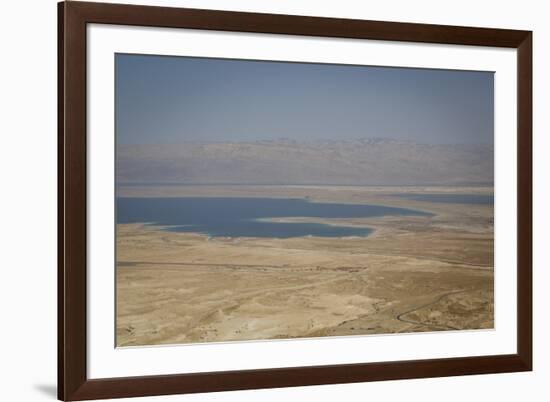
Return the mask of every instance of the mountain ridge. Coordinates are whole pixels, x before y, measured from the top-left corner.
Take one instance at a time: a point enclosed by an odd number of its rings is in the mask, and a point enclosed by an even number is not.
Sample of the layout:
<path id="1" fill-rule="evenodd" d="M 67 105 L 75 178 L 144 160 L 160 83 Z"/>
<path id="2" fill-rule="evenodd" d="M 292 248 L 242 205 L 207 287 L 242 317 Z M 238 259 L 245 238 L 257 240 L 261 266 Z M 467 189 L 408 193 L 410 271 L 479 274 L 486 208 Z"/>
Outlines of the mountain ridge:
<path id="1" fill-rule="evenodd" d="M 117 145 L 117 182 L 129 184 L 135 183 L 228 184 L 248 184 L 377 185 L 458 185 L 466 183 L 493 183 L 493 146 L 488 144 L 423 144 L 410 141 L 375 137 L 350 140 L 324 140 L 298 141 L 291 139 L 263 140 L 240 142 L 184 142 L 177 144 L 127 145 L 121 144 Z"/>

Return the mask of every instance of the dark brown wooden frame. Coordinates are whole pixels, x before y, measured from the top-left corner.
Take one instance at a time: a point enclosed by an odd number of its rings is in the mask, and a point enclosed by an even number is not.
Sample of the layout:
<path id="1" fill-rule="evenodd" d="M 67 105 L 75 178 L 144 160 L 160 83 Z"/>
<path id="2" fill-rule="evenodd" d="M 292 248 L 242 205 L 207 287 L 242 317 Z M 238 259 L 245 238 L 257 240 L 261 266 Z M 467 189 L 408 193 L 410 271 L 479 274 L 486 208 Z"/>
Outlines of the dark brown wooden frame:
<path id="1" fill-rule="evenodd" d="M 526 31 L 356 20 L 143 6 L 71 2 L 58 4 L 58 229 L 58 397 L 62 400 L 77 400 L 295 386 L 492 373 L 532 371 L 532 32 Z M 87 23 L 93 23 L 232 31 L 450 44 L 517 48 L 518 88 L 517 108 L 518 172 L 518 241 L 517 292 L 518 307 L 517 354 L 505 355 L 289 368 L 101 379 L 88 379 L 86 371 L 87 354 L 86 349 L 86 268 L 87 264 L 86 227 L 87 193 L 86 164 L 86 29 Z"/>

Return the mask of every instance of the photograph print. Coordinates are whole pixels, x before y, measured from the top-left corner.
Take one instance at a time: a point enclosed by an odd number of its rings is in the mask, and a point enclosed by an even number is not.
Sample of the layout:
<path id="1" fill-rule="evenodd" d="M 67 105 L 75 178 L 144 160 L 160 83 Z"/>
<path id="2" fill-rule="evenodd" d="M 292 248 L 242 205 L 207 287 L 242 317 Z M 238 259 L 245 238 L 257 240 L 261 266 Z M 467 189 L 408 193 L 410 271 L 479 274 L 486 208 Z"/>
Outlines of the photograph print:
<path id="1" fill-rule="evenodd" d="M 416 333 L 423 332 L 487 330 L 494 328 L 494 207 L 494 72 L 490 72 L 127 54 L 115 54 L 116 208 L 116 347 Z"/>

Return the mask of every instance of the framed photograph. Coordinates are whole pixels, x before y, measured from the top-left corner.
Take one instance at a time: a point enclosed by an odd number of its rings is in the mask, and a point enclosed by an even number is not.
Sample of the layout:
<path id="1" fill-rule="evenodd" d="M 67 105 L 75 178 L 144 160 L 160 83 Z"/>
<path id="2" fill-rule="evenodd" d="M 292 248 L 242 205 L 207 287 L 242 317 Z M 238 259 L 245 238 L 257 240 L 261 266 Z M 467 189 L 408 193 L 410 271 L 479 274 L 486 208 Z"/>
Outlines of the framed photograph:
<path id="1" fill-rule="evenodd" d="M 62 401 L 523 371 L 532 370 L 532 32 L 525 31 L 96 3 L 59 2 L 59 154 L 58 393 Z"/>

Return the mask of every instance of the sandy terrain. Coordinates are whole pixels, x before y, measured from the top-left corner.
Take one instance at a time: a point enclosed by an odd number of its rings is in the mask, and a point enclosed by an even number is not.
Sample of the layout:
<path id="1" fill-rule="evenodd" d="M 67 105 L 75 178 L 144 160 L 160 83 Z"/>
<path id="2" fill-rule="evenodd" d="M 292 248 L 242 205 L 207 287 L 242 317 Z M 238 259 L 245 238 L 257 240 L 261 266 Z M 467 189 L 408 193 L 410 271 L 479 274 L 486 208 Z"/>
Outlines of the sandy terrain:
<path id="1" fill-rule="evenodd" d="M 432 212 L 432 217 L 398 217 L 328 220 L 296 218 L 284 220 L 367 226 L 377 230 L 367 238 L 323 238 L 315 237 L 284 239 L 252 238 L 210 238 L 196 234 L 166 232 L 157 227 L 134 224 L 117 225 L 117 342 L 119 346 L 365 334 L 493 328 L 493 207 L 489 205 L 470 205 L 421 202 L 395 198 L 392 194 L 404 192 L 424 192 L 491 193 L 489 188 L 419 188 L 296 186 L 195 186 L 143 187 L 131 186 L 119 190 L 119 196 L 217 196 L 306 197 L 312 201 L 364 203 L 404 207 Z"/>

